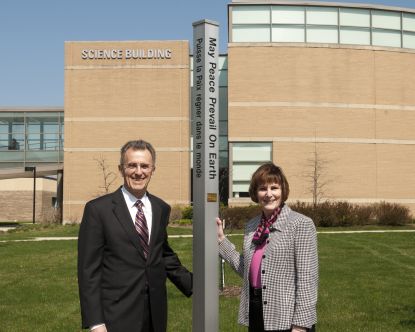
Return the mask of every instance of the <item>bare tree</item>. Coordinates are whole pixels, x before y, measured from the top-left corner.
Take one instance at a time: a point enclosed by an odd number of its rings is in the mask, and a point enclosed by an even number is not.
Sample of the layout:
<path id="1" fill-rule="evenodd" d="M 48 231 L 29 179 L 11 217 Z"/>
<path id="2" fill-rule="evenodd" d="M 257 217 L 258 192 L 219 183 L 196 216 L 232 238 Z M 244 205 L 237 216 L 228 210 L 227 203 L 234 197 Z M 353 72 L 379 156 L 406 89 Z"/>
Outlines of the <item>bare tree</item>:
<path id="1" fill-rule="evenodd" d="M 101 154 L 98 158 L 94 158 L 94 159 L 97 163 L 100 170 L 101 170 L 102 176 L 102 181 L 103 179 L 102 185 L 98 187 L 106 194 L 110 192 L 110 188 L 112 184 L 116 181 L 117 177 L 116 173 L 110 170 L 109 166 L 107 164 L 105 157 Z"/>
<path id="2" fill-rule="evenodd" d="M 314 208 L 325 197 L 327 197 L 327 193 L 326 190 L 328 185 L 331 181 L 327 177 L 328 160 L 323 158 L 319 152 L 317 148 L 317 144 L 315 141 L 314 146 L 314 150 L 311 157 L 307 160 L 307 164 L 306 164 L 308 171 L 304 176 L 309 185 L 307 192 L 312 195 L 312 200 Z"/>

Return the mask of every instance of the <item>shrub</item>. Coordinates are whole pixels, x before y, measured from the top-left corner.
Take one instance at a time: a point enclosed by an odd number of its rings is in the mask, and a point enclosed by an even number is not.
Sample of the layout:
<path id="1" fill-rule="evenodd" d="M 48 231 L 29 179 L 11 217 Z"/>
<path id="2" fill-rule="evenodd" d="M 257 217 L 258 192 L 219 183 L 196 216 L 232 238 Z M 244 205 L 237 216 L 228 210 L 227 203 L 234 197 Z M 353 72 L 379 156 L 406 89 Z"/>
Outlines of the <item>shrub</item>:
<path id="1" fill-rule="evenodd" d="M 251 206 L 236 207 L 232 207 L 222 206 L 220 210 L 220 214 L 221 218 L 225 220 L 225 225 L 226 229 L 243 229 L 248 221 L 254 217 L 261 213 L 261 208 L 257 205 L 249 205 Z"/>
<path id="2" fill-rule="evenodd" d="M 181 214 L 181 219 L 193 219 L 193 208 L 192 206 L 188 206 L 183 208 L 182 207 Z"/>
<path id="3" fill-rule="evenodd" d="M 175 223 L 181 219 L 182 213 L 182 209 L 179 205 L 175 205 L 171 207 L 171 210 L 169 220 L 170 223 Z"/>
<path id="4" fill-rule="evenodd" d="M 381 225 L 389 225 L 394 226 L 399 225 L 403 225 L 411 222 L 411 218 L 410 213 L 408 208 L 394 203 L 383 202 L 375 204 L 375 211 L 377 223 Z"/>
<path id="5" fill-rule="evenodd" d="M 371 225 L 376 224 L 376 220 L 374 217 L 374 211 L 372 206 L 370 205 L 355 205 L 354 209 L 354 213 L 356 218 L 355 225 L 363 226 L 364 225 Z"/>
<path id="6" fill-rule="evenodd" d="M 344 201 L 335 202 L 327 201 L 320 203 L 315 206 L 310 203 L 297 201 L 289 204 L 292 210 L 310 217 L 318 227 L 348 226 L 379 225 L 404 225 L 412 222 L 410 212 L 408 208 L 397 204 L 384 202 L 367 205 L 362 205 L 354 204 Z M 255 205 L 232 207 L 221 205 L 219 214 L 225 221 L 226 230 L 243 229 L 248 221 L 261 213 L 261 209 L 259 205 Z M 182 207 L 173 205 L 170 216 L 170 221 L 174 223 L 185 224 L 190 224 L 193 217 L 193 206 Z"/>
<path id="7" fill-rule="evenodd" d="M 315 206 L 310 203 L 306 203 L 298 201 L 289 205 L 295 211 L 296 211 L 312 218 L 316 226 L 322 227 L 345 226 L 368 225 L 378 224 L 379 225 L 403 225 L 411 222 L 411 216 L 408 208 L 397 204 L 387 203 L 384 202 L 370 205 L 363 205 L 353 204 L 344 201 L 336 202 L 332 202 L 328 201 L 320 203 Z"/>

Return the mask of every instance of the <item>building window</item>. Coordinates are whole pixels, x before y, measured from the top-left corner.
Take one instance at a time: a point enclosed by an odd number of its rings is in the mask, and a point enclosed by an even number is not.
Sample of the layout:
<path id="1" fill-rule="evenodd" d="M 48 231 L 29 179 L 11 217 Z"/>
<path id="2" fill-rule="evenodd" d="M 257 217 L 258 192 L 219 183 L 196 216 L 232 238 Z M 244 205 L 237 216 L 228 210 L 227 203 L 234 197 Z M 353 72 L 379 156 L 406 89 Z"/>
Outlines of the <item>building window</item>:
<path id="1" fill-rule="evenodd" d="M 238 26 L 234 26 L 232 31 L 233 37 L 234 42 L 270 42 L 270 31 L 268 25 L 240 25 Z"/>
<path id="2" fill-rule="evenodd" d="M 305 25 L 305 7 L 293 6 L 272 6 L 272 24 L 298 24 Z"/>
<path id="3" fill-rule="evenodd" d="M 372 35 L 372 44 L 375 46 L 398 47 L 401 47 L 401 34 L 399 31 L 389 30 L 384 30 L 378 29 L 380 30 L 373 30 Z"/>
<path id="4" fill-rule="evenodd" d="M 403 47 L 407 48 L 411 48 L 415 49 L 415 33 L 407 32 L 403 34 Z"/>
<path id="5" fill-rule="evenodd" d="M 249 197 L 249 186 L 252 174 L 261 164 L 272 160 L 272 142 L 235 142 L 231 144 L 232 154 L 232 182 L 231 187 L 232 197 Z"/>
<path id="6" fill-rule="evenodd" d="M 377 10 L 373 10 L 372 13 L 372 27 L 374 28 L 387 29 L 396 30 L 400 30 L 401 28 L 401 14 L 398 12 L 383 11 Z"/>
<path id="7" fill-rule="evenodd" d="M 305 29 L 304 25 L 298 25 L 300 26 L 292 25 L 279 25 L 277 26 L 273 25 L 272 30 L 272 41 L 275 42 L 305 42 Z"/>
<path id="8" fill-rule="evenodd" d="M 337 27 L 329 26 L 308 26 L 307 29 L 307 42 L 314 43 L 338 43 L 338 29 Z"/>
<path id="9" fill-rule="evenodd" d="M 341 26 L 356 27 L 360 27 L 369 28 L 370 26 L 370 11 L 365 9 L 357 9 L 345 8 L 341 8 L 339 13 L 340 23 Z"/>
<path id="10" fill-rule="evenodd" d="M 338 10 L 337 8 L 325 7 L 308 7 L 306 13 L 307 13 L 306 17 L 306 21 L 308 25 L 328 25 L 337 26 L 338 24 Z"/>
<path id="11" fill-rule="evenodd" d="M 341 27 L 340 30 L 340 43 L 343 44 L 349 44 L 370 45 L 371 40 L 369 28 L 346 27 Z"/>
<path id="12" fill-rule="evenodd" d="M 269 6 L 238 6 L 233 9 L 232 13 L 233 23 L 236 24 L 270 24 L 270 15 Z"/>
<path id="13" fill-rule="evenodd" d="M 233 21 L 232 30 L 233 42 L 270 42 L 270 13 L 269 6 L 239 6 L 233 8 L 232 15 L 232 23 Z"/>
<path id="14" fill-rule="evenodd" d="M 243 5 L 231 6 L 231 33 L 230 42 L 282 42 L 346 44 L 376 46 L 414 48 L 415 22 L 415 14 L 396 11 L 372 9 L 315 6 L 275 5 L 265 6 Z"/>
<path id="15" fill-rule="evenodd" d="M 410 31 L 415 32 L 415 14 L 411 14 L 405 13 L 403 15 L 403 30 L 406 31 Z"/>
<path id="16" fill-rule="evenodd" d="M 64 128 L 63 117 L 63 112 L 0 112 L 0 168 L 15 167 L 19 167 L 23 166 L 27 163 L 58 163 L 63 161 L 63 132 Z"/>

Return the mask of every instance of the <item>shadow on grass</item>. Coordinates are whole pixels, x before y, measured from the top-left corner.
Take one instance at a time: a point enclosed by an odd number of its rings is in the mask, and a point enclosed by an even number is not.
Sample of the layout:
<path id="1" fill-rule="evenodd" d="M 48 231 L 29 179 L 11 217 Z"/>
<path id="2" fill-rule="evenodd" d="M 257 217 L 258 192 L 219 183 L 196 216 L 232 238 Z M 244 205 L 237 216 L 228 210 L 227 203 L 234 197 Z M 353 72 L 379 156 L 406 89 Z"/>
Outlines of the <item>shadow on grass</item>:
<path id="1" fill-rule="evenodd" d="M 408 306 L 404 306 L 402 309 L 402 311 L 410 317 L 414 317 L 414 319 L 409 319 L 401 320 L 400 323 L 401 326 L 407 328 L 411 328 L 411 330 L 415 330 L 415 307 Z"/>

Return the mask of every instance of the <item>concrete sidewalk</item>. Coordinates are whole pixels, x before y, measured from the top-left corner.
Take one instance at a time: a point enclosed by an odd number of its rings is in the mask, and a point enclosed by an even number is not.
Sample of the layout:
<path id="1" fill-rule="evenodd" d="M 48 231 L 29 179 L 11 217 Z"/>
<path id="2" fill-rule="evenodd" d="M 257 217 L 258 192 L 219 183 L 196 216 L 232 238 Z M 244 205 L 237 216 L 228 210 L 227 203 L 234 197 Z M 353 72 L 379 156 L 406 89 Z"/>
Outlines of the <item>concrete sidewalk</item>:
<path id="1" fill-rule="evenodd" d="M 320 234 L 345 234 L 368 233 L 414 233 L 415 229 L 413 230 L 372 230 L 350 231 L 322 231 L 316 233 Z M 1 240 L 0 243 L 11 242 L 29 242 L 50 241 L 57 241 L 76 240 L 79 238 L 75 237 L 35 237 L 28 239 L 6 240 Z M 194 236 L 191 234 L 187 234 L 183 235 L 169 235 L 169 238 L 191 238 Z M 243 233 L 237 233 L 233 234 L 228 234 L 227 237 L 238 236 L 243 236 Z"/>

